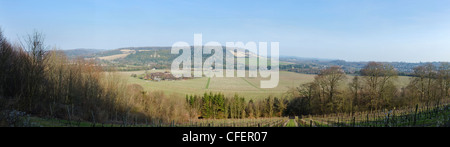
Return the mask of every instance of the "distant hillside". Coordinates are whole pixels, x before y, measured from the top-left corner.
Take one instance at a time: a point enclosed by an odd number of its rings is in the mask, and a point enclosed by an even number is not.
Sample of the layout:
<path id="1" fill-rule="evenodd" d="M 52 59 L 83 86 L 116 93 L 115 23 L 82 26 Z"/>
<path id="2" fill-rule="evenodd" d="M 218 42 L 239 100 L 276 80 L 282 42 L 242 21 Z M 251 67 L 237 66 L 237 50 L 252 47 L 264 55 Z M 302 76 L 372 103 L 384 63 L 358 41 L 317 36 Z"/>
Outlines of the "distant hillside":
<path id="1" fill-rule="evenodd" d="M 179 55 L 170 53 L 171 47 L 128 47 L 124 48 L 120 48 L 111 50 L 85 49 L 64 50 L 69 58 L 82 57 L 96 60 L 105 66 L 119 67 L 119 70 L 138 70 L 155 68 L 159 69 L 166 68 L 164 69 L 170 68 L 172 61 Z M 280 56 L 280 70 L 311 74 L 317 74 L 321 70 L 331 66 L 341 66 L 347 74 L 358 74 L 359 72 L 368 62 L 350 62 L 342 60 L 334 59 L 308 58 L 291 56 Z M 424 64 L 426 63 L 387 62 L 395 67 L 398 71 L 400 75 L 409 75 L 413 72 L 413 68 Z M 232 53 L 238 58 L 243 58 L 254 57 L 258 54 L 246 52 L 242 48 L 235 52 Z M 439 66 L 439 62 L 432 62 L 433 65 Z M 211 55 L 203 55 L 204 60 Z M 231 51 L 227 51 L 224 46 L 224 52 L 233 52 Z M 193 48 L 191 45 L 191 53 L 193 54 Z"/>
<path id="2" fill-rule="evenodd" d="M 108 51 L 104 52 L 98 53 L 94 58 L 105 61 L 106 62 L 110 62 L 120 64 L 132 65 L 137 66 L 165 66 L 160 68 L 168 68 L 171 63 L 178 55 L 176 54 L 171 54 L 170 51 L 171 47 L 136 47 L 134 48 L 122 48 Z"/>
<path id="3" fill-rule="evenodd" d="M 333 59 L 317 58 L 304 57 L 290 56 L 280 56 L 280 59 L 287 62 L 293 62 L 291 63 L 302 62 L 327 62 L 335 60 L 339 60 L 337 59 Z"/>
<path id="4" fill-rule="evenodd" d="M 358 74 L 361 69 L 369 63 L 367 62 L 351 62 L 343 60 L 318 59 L 309 58 L 283 57 L 279 59 L 282 61 L 289 62 L 293 64 L 285 65 L 280 65 L 280 69 L 283 70 L 302 73 L 313 74 L 318 74 L 321 70 L 331 66 L 341 66 L 346 73 L 351 74 Z M 386 63 L 391 65 L 398 71 L 399 75 L 403 75 L 407 76 L 412 74 L 414 67 L 430 63 L 438 67 L 440 66 L 440 62 L 430 62 L 418 63 L 396 62 L 381 62 Z"/>
<path id="5" fill-rule="evenodd" d="M 97 53 L 104 51 L 105 50 L 99 49 L 69 49 L 67 50 L 61 50 L 69 57 L 67 58 L 71 58 L 82 57 L 91 56 Z"/>
<path id="6" fill-rule="evenodd" d="M 172 62 L 180 54 L 171 54 L 171 47 L 125 47 L 127 48 L 122 48 L 111 50 L 106 50 L 92 54 L 86 53 L 84 57 L 86 58 L 98 60 L 101 63 L 113 66 L 120 66 L 124 67 L 135 66 L 145 67 L 160 68 L 169 68 Z M 238 49 L 237 52 L 227 51 L 224 46 L 224 52 L 231 52 L 238 58 L 246 58 L 250 56 L 254 57 L 258 54 L 250 52 L 246 52 L 242 49 Z M 202 56 L 204 60 L 212 55 L 209 54 L 207 56 L 206 54 Z M 193 56 L 193 46 L 191 46 L 191 53 Z"/>

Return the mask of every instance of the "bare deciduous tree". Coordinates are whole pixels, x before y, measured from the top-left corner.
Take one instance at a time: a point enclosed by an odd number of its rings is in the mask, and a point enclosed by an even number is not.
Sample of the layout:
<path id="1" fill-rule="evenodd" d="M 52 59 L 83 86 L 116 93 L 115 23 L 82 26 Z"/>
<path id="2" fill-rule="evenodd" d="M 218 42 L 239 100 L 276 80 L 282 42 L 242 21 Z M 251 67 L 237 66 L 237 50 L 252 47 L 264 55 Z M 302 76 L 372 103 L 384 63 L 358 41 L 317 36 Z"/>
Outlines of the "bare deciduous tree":
<path id="1" fill-rule="evenodd" d="M 397 73 L 393 66 L 392 65 L 374 62 L 369 62 L 361 71 L 361 73 L 364 79 L 367 86 L 365 89 L 366 89 L 370 99 L 370 104 L 369 102 L 371 108 L 379 109 L 383 105 L 387 103 L 392 97 L 392 93 L 388 93 L 392 90 L 388 89 L 391 88 L 393 83 L 393 79 L 397 78 Z"/>

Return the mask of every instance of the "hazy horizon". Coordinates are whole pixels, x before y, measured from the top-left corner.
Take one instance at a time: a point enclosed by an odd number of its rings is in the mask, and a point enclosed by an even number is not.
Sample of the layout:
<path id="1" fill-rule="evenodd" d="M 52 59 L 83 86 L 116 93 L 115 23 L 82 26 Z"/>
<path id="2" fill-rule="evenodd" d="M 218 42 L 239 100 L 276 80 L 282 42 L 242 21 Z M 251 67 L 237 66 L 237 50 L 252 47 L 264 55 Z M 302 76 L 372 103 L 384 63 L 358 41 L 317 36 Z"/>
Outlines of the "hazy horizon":
<path id="1" fill-rule="evenodd" d="M 450 1 L 441 0 L 429 1 L 405 0 L 392 1 L 388 0 L 367 0 L 325 1 L 321 0 L 309 1 L 207 1 L 197 0 L 188 2 L 179 0 L 159 1 L 111 1 L 97 0 L 63 1 L 50 0 L 38 1 L 20 1 L 0 0 L 0 26 L 7 38 L 13 42 L 35 30 L 45 33 L 46 44 L 64 49 L 86 48 L 91 49 L 114 49 L 126 47 L 157 46 L 169 46 L 178 41 L 184 41 L 193 44 L 193 34 L 198 33 L 203 33 L 203 42 L 216 41 L 221 43 L 241 41 L 270 42 L 280 42 L 280 55 L 310 58 L 331 59 L 338 59 L 350 61 L 419 62 L 429 62 L 450 61 L 450 20 L 445 18 L 450 18 Z"/>

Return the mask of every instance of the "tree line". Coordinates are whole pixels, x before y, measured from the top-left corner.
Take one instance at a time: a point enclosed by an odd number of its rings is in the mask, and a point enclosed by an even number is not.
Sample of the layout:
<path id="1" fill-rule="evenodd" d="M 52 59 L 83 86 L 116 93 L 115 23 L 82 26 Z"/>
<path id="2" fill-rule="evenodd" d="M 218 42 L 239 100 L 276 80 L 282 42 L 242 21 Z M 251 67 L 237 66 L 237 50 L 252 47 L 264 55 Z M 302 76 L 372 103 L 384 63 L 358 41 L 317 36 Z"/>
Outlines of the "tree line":
<path id="1" fill-rule="evenodd" d="M 272 97 L 267 97 L 256 101 L 252 100 L 246 101 L 246 99 L 237 95 L 233 97 L 229 98 L 220 93 L 206 93 L 202 96 L 192 95 L 186 96 L 186 100 L 191 117 L 212 118 L 251 118 L 285 116 L 320 114 L 343 113 L 352 113 L 360 111 L 374 111 L 388 109 L 400 109 L 404 107 L 413 107 L 419 104 L 425 105 L 438 104 L 443 100 L 449 98 L 450 89 L 450 64 L 446 62 L 442 62 L 440 66 L 436 67 L 432 64 L 425 64 L 414 68 L 414 75 L 406 87 L 402 87 L 396 86 L 398 75 L 396 70 L 393 66 L 386 63 L 370 62 L 360 71 L 361 75 L 354 75 L 352 79 L 348 79 L 348 77 L 340 66 L 332 66 L 322 70 L 315 76 L 314 81 L 290 89 L 287 93 L 287 97 L 282 98 Z"/>
<path id="2" fill-rule="evenodd" d="M 188 111 L 191 117 L 219 119 L 235 119 L 250 118 L 273 117 L 281 117 L 286 109 L 288 101 L 284 98 L 270 97 L 257 101 L 251 99 L 247 101 L 244 97 L 241 97 L 236 94 L 232 97 L 226 97 L 221 93 L 206 93 L 202 96 L 194 95 L 186 95 L 186 103 L 188 106 Z"/>
<path id="3" fill-rule="evenodd" d="M 449 99 L 450 67 L 448 62 L 442 62 L 438 68 L 432 64 L 427 64 L 415 67 L 413 76 L 406 87 L 399 87 L 395 85 L 398 77 L 397 71 L 393 66 L 386 63 L 370 62 L 360 71 L 361 75 L 355 75 L 352 79 L 348 79 L 340 66 L 333 66 L 323 70 L 316 76 L 313 82 L 307 83 L 300 86 L 289 91 L 293 96 L 288 105 L 286 114 L 304 115 L 311 114 L 348 113 L 353 113 L 359 111 L 369 111 L 389 109 L 394 109 L 404 107 L 412 107 L 419 103 L 427 105 L 439 103 L 444 99 Z"/>

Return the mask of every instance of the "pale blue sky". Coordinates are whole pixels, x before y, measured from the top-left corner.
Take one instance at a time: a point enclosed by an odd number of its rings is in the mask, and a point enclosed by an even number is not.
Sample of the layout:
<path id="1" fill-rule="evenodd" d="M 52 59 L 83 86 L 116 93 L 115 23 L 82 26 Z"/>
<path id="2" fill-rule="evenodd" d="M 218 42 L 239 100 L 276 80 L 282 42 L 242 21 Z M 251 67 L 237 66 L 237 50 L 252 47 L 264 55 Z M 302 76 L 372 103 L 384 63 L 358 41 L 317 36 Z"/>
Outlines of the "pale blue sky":
<path id="1" fill-rule="evenodd" d="M 65 49 L 84 48 L 113 49 L 122 47 L 139 46 L 169 46 L 178 41 L 184 41 L 193 43 L 193 33 L 202 33 L 204 44 L 208 41 L 218 41 L 224 45 L 228 41 L 280 41 L 280 54 L 293 56 L 340 59 L 351 61 L 405 61 L 409 62 L 442 61 L 450 61 L 450 0 L 295 0 L 291 1 L 219 0 L 169 0 L 151 1 L 129 0 L 118 1 L 114 0 L 0 0 L 0 25 L 7 37 L 12 41 L 31 32 L 35 29 L 45 33 L 47 44 Z"/>

